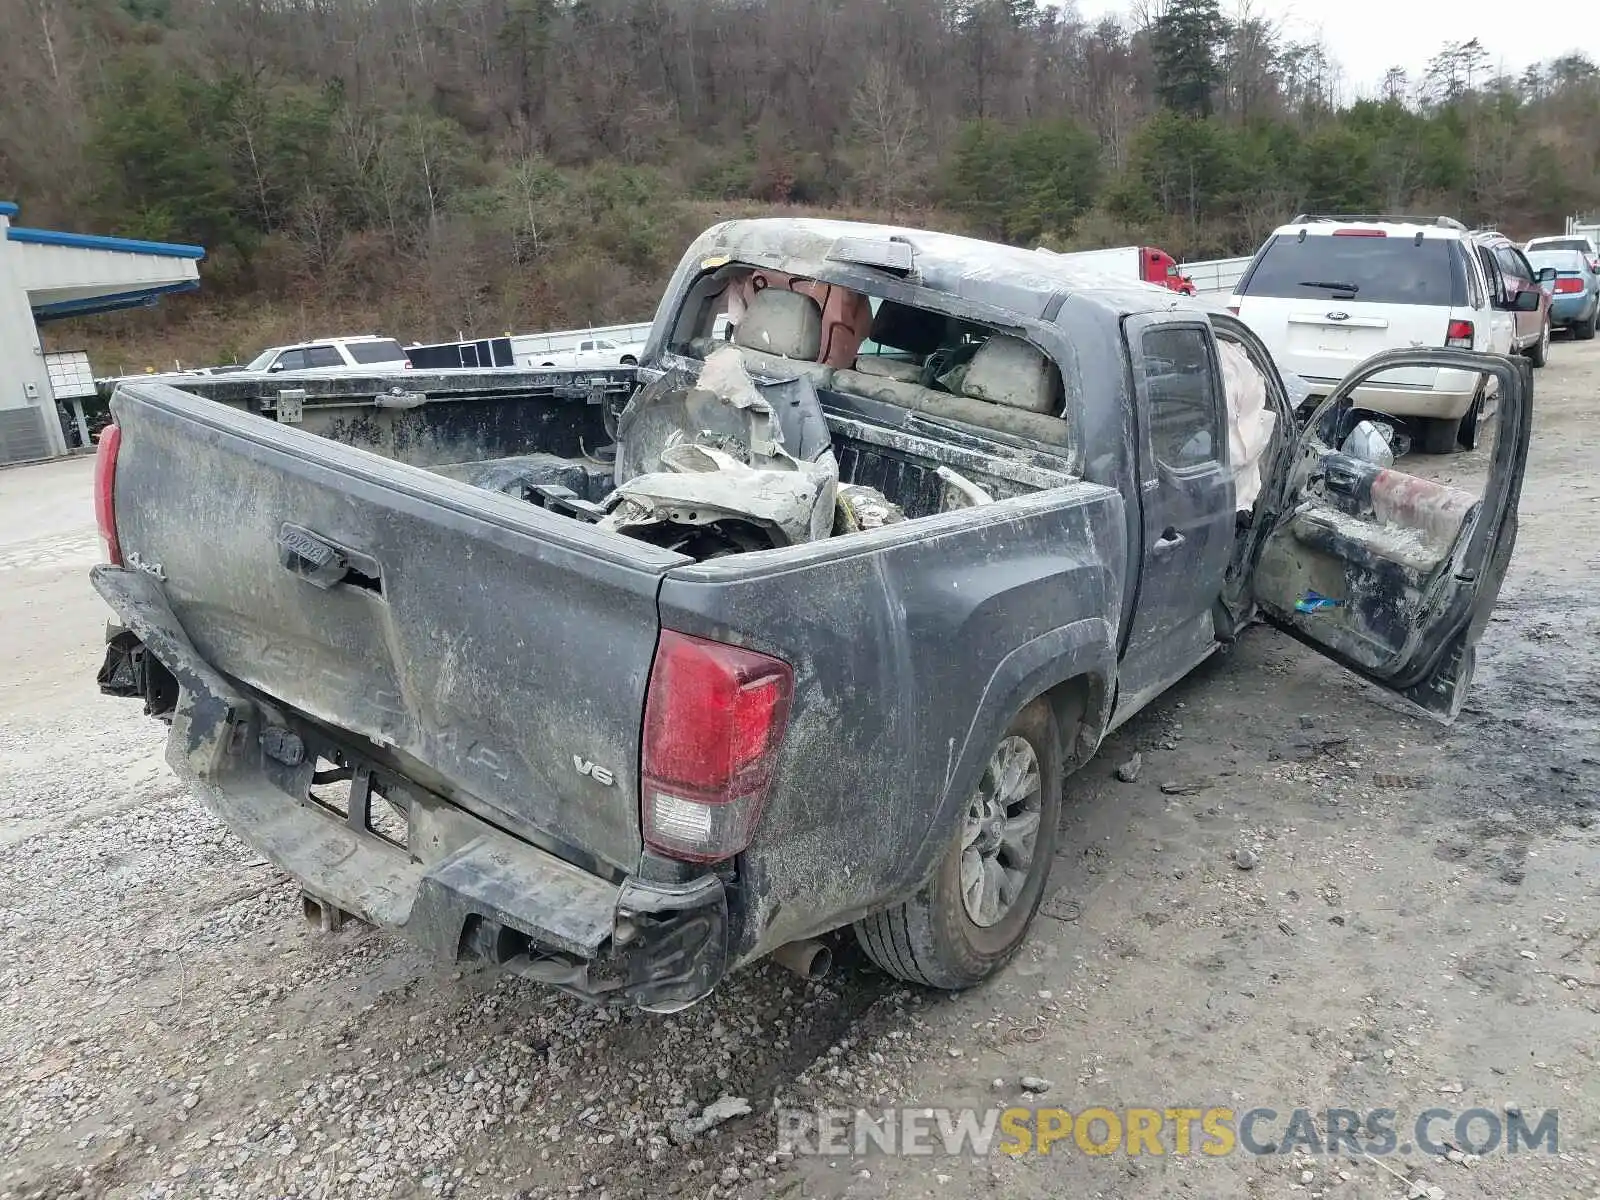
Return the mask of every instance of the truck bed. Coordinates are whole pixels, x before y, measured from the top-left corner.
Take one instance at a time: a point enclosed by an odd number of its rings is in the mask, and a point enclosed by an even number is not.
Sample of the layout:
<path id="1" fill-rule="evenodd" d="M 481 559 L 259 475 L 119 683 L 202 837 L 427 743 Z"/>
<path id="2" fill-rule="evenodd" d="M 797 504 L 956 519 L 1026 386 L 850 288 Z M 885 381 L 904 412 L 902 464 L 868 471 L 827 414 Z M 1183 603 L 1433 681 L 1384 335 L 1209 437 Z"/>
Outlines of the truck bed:
<path id="1" fill-rule="evenodd" d="M 620 407 L 640 374 L 635 367 L 601 371 L 539 370 L 470 370 L 242 380 L 224 376 L 183 381 L 182 391 L 358 449 L 495 492 L 516 496 L 522 484 L 557 482 L 596 503 L 611 490 L 611 465 L 592 456 L 610 441 L 604 412 Z M 840 482 L 862 484 L 880 489 L 912 518 L 937 512 L 944 487 L 934 473 L 941 464 L 959 471 L 999 499 L 1062 485 L 1072 474 L 1065 456 L 1003 434 L 946 423 L 860 396 L 824 391 L 821 395 L 840 461 Z"/>

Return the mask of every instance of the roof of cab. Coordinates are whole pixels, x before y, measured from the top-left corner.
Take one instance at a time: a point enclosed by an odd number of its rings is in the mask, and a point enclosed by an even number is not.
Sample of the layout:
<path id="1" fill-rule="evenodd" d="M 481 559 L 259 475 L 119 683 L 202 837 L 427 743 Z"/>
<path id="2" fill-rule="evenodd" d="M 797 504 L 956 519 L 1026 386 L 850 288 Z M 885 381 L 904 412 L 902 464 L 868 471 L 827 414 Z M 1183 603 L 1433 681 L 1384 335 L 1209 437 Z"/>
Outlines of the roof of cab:
<path id="1" fill-rule="evenodd" d="M 1194 301 L 1164 287 L 1109 275 L 1056 256 L 953 234 L 896 226 L 816 218 L 758 218 L 730 220 L 705 231 L 689 250 L 708 268 L 719 264 L 711 260 L 727 258 L 813 278 L 848 267 L 870 271 L 874 268 L 828 260 L 830 253 L 841 238 L 905 242 L 913 249 L 916 279 L 925 287 L 1037 318 L 1056 295 L 1082 296 L 1118 314 L 1198 308 Z"/>

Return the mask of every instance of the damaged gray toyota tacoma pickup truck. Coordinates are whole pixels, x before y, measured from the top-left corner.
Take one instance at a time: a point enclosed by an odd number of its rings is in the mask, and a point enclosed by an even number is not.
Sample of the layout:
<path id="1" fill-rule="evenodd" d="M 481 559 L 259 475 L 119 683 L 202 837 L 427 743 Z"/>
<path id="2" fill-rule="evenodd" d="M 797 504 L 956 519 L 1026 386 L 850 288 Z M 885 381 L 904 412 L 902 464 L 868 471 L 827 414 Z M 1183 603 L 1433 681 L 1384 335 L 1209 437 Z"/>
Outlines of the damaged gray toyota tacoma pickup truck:
<path id="1" fill-rule="evenodd" d="M 1264 620 L 1437 717 L 1454 717 L 1511 551 L 1531 414 L 1530 376 L 1508 359 L 1452 350 L 1395 351 L 1364 363 L 1299 432 L 1271 356 L 1243 324 L 1162 289 L 1083 275 L 1049 256 L 923 231 L 819 221 L 755 220 L 719 224 L 694 242 L 669 283 L 639 367 L 511 389 L 463 372 L 334 385 L 271 396 L 124 383 L 99 450 L 95 504 L 109 559 L 92 580 L 116 614 L 100 684 L 170 722 L 169 763 L 236 834 L 301 883 L 311 910 L 392 928 L 443 959 L 489 962 L 591 999 L 671 1012 L 705 996 L 733 969 L 769 954 L 814 970 L 819 936 L 847 927 L 887 973 L 939 989 L 968 987 L 997 971 L 1022 943 L 1047 888 L 1065 782 L 1107 735 L 1253 622 Z M 1481 497 L 1339 451 L 1358 416 L 1346 396 L 1380 370 L 1426 365 L 1478 370 L 1498 381 L 1500 432 Z"/>

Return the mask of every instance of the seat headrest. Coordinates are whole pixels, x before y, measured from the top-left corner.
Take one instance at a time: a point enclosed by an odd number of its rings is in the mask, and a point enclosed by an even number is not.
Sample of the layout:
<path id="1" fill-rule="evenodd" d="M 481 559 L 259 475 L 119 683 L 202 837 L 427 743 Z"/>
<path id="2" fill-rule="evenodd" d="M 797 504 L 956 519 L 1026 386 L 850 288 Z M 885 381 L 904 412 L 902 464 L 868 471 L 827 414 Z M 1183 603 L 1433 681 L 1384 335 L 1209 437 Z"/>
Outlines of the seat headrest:
<path id="1" fill-rule="evenodd" d="M 991 337 L 976 353 L 967 368 L 959 389 L 968 397 L 1036 413 L 1054 413 L 1060 401 L 1057 369 L 1044 353 L 1036 347 L 1018 338 L 998 334 Z"/>
<path id="2" fill-rule="evenodd" d="M 769 287 L 757 293 L 736 329 L 733 341 L 739 346 L 792 359 L 816 361 L 821 351 L 823 330 L 822 311 L 817 302 L 809 296 L 782 288 Z"/>

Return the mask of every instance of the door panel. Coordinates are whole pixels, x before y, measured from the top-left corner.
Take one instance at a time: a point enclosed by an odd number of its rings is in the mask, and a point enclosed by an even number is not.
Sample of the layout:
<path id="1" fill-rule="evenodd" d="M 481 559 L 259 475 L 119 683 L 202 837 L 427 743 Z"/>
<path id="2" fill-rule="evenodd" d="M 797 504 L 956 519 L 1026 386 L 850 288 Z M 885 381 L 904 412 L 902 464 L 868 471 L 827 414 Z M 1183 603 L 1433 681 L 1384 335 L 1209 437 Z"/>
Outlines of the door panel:
<path id="1" fill-rule="evenodd" d="M 1486 278 L 1488 289 L 1488 317 L 1491 336 L 1488 348 L 1492 353 L 1511 354 L 1516 349 L 1519 333 L 1513 313 L 1505 308 L 1508 293 L 1507 284 L 1494 253 L 1486 247 L 1477 247 L 1477 261 Z"/>
<path id="2" fill-rule="evenodd" d="M 1336 661 L 1443 720 L 1452 720 L 1461 707 L 1473 671 L 1474 649 L 1490 613 L 1514 545 L 1517 507 L 1531 424 L 1531 370 L 1525 361 L 1460 350 L 1403 350 L 1375 356 L 1344 381 L 1313 415 L 1281 490 L 1272 527 L 1254 571 L 1251 589 L 1265 618 Z M 1488 375 L 1501 396 L 1494 447 L 1481 466 L 1484 479 L 1481 494 L 1358 459 L 1339 450 L 1359 417 L 1349 398 L 1356 387 L 1381 371 L 1424 366 Z"/>
<path id="3" fill-rule="evenodd" d="M 1233 475 L 1229 467 L 1223 384 L 1211 329 L 1205 321 L 1135 317 L 1125 324 L 1133 356 L 1139 419 L 1142 563 L 1134 606 L 1124 648 L 1115 721 L 1120 722 L 1210 654 L 1217 647 L 1213 611 L 1222 591 L 1235 532 Z"/>
<path id="4" fill-rule="evenodd" d="M 1519 251 L 1509 247 L 1501 247 L 1494 252 L 1505 283 L 1506 301 L 1514 321 L 1518 346 L 1527 346 L 1538 340 L 1542 332 L 1543 314 L 1539 309 L 1528 311 L 1516 311 L 1515 304 L 1518 296 L 1525 291 L 1537 291 L 1538 287 L 1530 267 Z"/>

